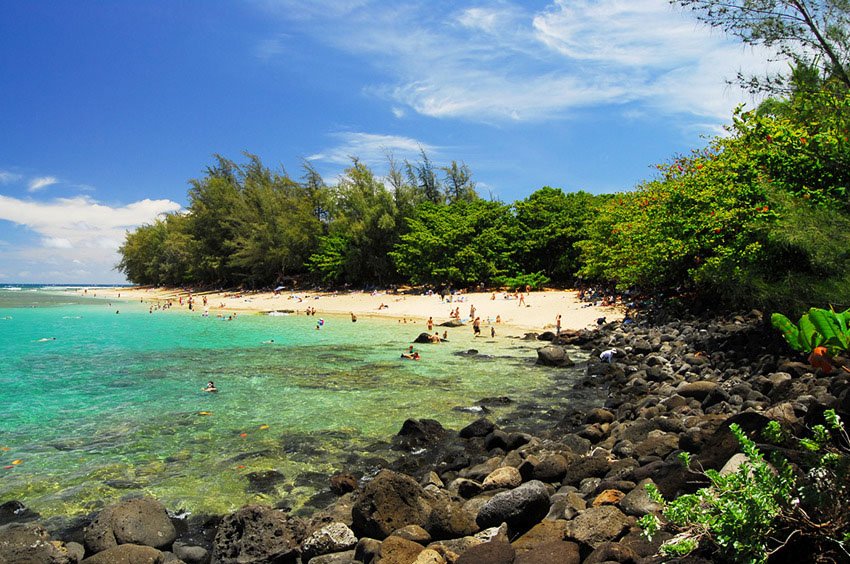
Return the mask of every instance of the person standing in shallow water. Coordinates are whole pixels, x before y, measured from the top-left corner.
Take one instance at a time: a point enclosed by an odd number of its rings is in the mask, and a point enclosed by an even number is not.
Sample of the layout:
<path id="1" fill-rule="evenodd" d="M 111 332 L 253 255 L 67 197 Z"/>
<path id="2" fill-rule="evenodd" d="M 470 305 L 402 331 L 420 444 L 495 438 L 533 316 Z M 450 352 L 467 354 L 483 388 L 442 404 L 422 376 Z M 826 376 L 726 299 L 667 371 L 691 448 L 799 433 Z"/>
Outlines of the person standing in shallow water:
<path id="1" fill-rule="evenodd" d="M 479 336 L 481 332 L 480 325 L 480 317 L 476 317 L 473 322 L 473 328 L 474 336 Z"/>

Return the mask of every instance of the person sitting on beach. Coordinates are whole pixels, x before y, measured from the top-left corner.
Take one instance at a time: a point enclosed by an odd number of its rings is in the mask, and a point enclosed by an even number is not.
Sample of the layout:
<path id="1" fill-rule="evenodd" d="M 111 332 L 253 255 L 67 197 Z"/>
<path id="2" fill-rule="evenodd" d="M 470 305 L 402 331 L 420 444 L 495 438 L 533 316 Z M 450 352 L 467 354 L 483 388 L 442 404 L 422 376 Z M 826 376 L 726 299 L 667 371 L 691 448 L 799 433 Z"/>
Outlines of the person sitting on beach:
<path id="1" fill-rule="evenodd" d="M 213 381 L 209 381 L 206 387 L 201 390 L 205 392 L 209 392 L 213 393 L 218 392 L 218 390 L 215 385 Z"/>

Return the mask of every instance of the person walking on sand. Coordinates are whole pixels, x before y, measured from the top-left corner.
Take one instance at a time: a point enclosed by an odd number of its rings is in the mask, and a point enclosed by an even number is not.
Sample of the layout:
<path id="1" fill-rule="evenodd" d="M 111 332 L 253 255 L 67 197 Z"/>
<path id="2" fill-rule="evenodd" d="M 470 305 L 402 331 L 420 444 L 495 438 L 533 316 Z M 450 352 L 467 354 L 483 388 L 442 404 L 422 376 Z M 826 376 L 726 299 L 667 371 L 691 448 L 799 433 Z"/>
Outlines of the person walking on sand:
<path id="1" fill-rule="evenodd" d="M 556 318 L 556 336 L 559 336 L 561 331 L 561 318 L 562 318 L 561 314 L 558 314 Z"/>
<path id="2" fill-rule="evenodd" d="M 522 293 L 520 293 L 519 296 L 519 300 L 518 307 L 525 305 L 525 295 Z"/>

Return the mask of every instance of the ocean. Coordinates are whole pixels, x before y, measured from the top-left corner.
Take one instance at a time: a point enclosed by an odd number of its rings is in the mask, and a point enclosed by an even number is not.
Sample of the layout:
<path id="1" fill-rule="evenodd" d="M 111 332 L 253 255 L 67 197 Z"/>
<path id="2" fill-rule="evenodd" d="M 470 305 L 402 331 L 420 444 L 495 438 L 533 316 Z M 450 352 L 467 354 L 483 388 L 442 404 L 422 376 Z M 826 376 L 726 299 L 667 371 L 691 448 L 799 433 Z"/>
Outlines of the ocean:
<path id="1" fill-rule="evenodd" d="M 240 314 L 233 320 L 175 309 L 150 313 L 149 303 L 100 299 L 94 286 L 83 296 L 74 287 L 0 286 L 0 501 L 19 500 L 44 516 L 86 514 L 128 495 L 151 494 L 175 512 L 222 514 L 255 501 L 299 509 L 317 505 L 334 472 L 365 468 L 368 459 L 397 457 L 387 444 L 407 418 L 432 418 L 455 430 L 481 416 L 468 411 L 481 398 L 507 396 L 514 402 L 494 409 L 489 418 L 524 425 L 552 425 L 559 409 L 576 400 L 569 388 L 582 371 L 537 367 L 535 363 L 538 343 L 506 338 L 473 338 L 470 327 L 449 329 L 449 343 L 419 346 L 421 361 L 401 360 L 400 355 L 424 328 L 423 322 L 402 324 L 392 320 L 323 315 L 324 325 L 316 330 L 318 317 Z M 277 478 L 273 486 L 259 486 L 251 477 L 270 473 Z M 201 390 L 212 379 L 220 391 L 214 395 Z M 478 355 L 462 354 L 474 347 Z"/>

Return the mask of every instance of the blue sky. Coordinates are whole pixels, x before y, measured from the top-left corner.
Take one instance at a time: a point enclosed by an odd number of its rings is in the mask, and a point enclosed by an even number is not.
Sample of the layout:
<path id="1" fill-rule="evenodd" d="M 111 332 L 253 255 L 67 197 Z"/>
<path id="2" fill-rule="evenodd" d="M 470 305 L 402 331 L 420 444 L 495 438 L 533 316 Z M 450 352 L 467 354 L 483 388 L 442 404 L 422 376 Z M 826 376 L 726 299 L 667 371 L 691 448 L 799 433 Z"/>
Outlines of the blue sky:
<path id="1" fill-rule="evenodd" d="M 332 184 L 355 154 L 383 175 L 387 150 L 398 160 L 415 159 L 421 146 L 438 166 L 456 160 L 469 164 L 482 195 L 512 203 L 545 185 L 597 193 L 631 189 L 652 175 L 653 165 L 705 144 L 705 136 L 719 133 L 738 103 L 754 101 L 725 82 L 739 71 L 763 72 L 767 57 L 700 25 L 692 15 L 661 0 L 440 1 L 368 0 L 295 0 L 95 2 L 0 0 L 0 282 L 123 282 L 123 277 L 113 269 L 125 231 L 185 205 L 188 179 L 200 177 L 215 152 L 239 161 L 243 150 L 259 155 L 266 165 L 300 176 L 302 159 L 308 159 Z"/>

